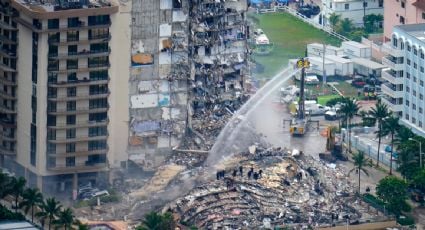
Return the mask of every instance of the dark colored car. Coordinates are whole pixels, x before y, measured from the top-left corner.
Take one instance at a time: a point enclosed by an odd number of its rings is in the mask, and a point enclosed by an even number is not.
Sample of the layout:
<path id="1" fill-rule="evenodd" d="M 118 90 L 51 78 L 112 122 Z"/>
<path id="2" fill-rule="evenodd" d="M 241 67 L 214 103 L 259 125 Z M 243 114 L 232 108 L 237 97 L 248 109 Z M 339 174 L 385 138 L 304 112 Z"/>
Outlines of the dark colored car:
<path id="1" fill-rule="evenodd" d="M 366 84 L 366 83 L 363 79 L 362 77 L 358 76 L 356 76 L 352 81 L 352 86 L 359 88 L 361 88 L 365 86 Z"/>
<path id="2" fill-rule="evenodd" d="M 297 9 L 298 13 L 299 13 L 309 18 L 316 15 L 320 13 L 320 7 L 316 5 L 308 4 L 301 6 Z"/>

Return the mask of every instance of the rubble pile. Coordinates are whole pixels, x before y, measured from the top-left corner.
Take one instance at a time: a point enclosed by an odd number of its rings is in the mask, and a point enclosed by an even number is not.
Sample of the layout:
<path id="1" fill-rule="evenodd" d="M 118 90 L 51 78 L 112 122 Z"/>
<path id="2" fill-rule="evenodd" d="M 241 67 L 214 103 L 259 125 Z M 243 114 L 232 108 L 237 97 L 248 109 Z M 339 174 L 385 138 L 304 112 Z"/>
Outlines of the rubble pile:
<path id="1" fill-rule="evenodd" d="M 302 156 L 295 158 L 286 149 L 274 148 L 265 149 L 257 146 L 248 152 L 241 153 L 234 156 L 240 160 L 238 165 L 233 165 L 229 168 L 217 170 L 216 180 L 201 185 L 195 188 L 183 197 L 166 206 L 163 210 L 171 210 L 179 217 L 180 222 L 206 229 L 214 229 L 227 227 L 237 229 L 248 227 L 253 230 L 260 227 L 281 226 L 329 226 L 340 223 L 346 223 L 347 219 L 352 223 L 380 216 L 377 211 L 358 202 L 353 189 L 342 171 L 333 165 L 326 165 L 319 162 L 310 157 Z"/>
<path id="2" fill-rule="evenodd" d="M 208 156 L 208 152 L 203 153 L 195 152 L 196 153 L 190 152 L 178 152 L 173 154 L 169 157 L 168 158 L 166 162 L 167 164 L 174 163 L 174 164 L 187 166 L 189 168 L 197 167 L 201 166 Z"/>

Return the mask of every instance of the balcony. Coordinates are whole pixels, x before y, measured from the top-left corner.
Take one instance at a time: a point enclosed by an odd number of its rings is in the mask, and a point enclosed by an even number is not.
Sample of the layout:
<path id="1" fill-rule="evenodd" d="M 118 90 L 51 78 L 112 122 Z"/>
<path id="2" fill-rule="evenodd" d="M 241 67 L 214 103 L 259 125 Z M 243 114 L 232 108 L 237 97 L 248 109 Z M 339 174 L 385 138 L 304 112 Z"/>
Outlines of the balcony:
<path id="1" fill-rule="evenodd" d="M 110 41 L 112 35 L 108 34 L 103 36 L 90 37 L 87 39 L 70 40 L 66 38 L 65 39 L 61 39 L 53 38 L 48 40 L 49 44 L 56 45 L 81 45 L 85 44 L 98 43 Z"/>
<path id="2" fill-rule="evenodd" d="M 110 65 L 110 64 L 108 61 L 107 63 L 99 64 L 90 64 L 87 66 L 79 66 L 78 69 L 66 69 L 66 67 L 60 68 L 53 68 L 53 67 L 48 69 L 49 72 L 55 72 L 60 74 L 77 73 L 82 73 L 92 71 L 101 70 L 105 70 L 109 69 Z"/>
<path id="3" fill-rule="evenodd" d="M 44 27 L 44 28 L 40 25 L 41 26 L 36 26 L 24 19 L 20 18 L 15 18 L 14 20 L 19 23 L 35 32 L 58 32 L 72 30 L 82 30 L 86 29 L 105 28 L 109 28 L 111 25 L 111 21 L 103 23 L 105 24 L 90 25 L 84 24 L 78 27 L 68 27 L 68 25 L 61 25 L 57 28 L 51 28 L 51 29 Z"/>
<path id="4" fill-rule="evenodd" d="M 15 109 L 13 108 L 12 108 L 5 106 L 1 106 L 0 104 L 0 113 L 9 114 L 15 114 L 17 113 Z"/>
<path id="5" fill-rule="evenodd" d="M 0 139 L 2 139 L 4 141 L 12 142 L 16 142 L 16 138 L 15 135 L 8 134 L 6 133 L 0 133 Z"/>
<path id="6" fill-rule="evenodd" d="M 394 100 L 394 104 L 391 100 L 391 98 L 383 97 L 381 97 L 381 99 L 382 103 L 387 105 L 390 110 L 395 113 L 399 112 L 403 110 L 403 104 L 396 104 Z"/>
<path id="7" fill-rule="evenodd" d="M 382 58 L 382 64 L 387 66 L 391 68 L 396 71 L 400 71 L 404 70 L 404 64 L 402 63 L 397 63 L 396 58 L 391 57 L 387 56 Z"/>
<path id="8" fill-rule="evenodd" d="M 108 84 L 109 80 L 109 78 L 105 79 L 107 80 L 92 80 L 88 79 L 78 80 L 67 81 L 51 82 L 50 81 L 49 86 L 57 88 L 78 86 L 85 85 L 93 85 L 104 84 Z"/>
<path id="9" fill-rule="evenodd" d="M 16 100 L 16 96 L 15 95 L 11 95 L 8 93 L 0 90 L 0 97 L 5 99 L 12 100 Z"/>
<path id="10" fill-rule="evenodd" d="M 8 66 L 1 63 L 0 64 L 0 70 L 2 70 L 6 72 L 18 72 L 16 70 Z"/>
<path id="11" fill-rule="evenodd" d="M 85 150 L 72 152 L 66 153 L 68 152 L 60 153 L 48 153 L 49 157 L 63 158 L 68 157 L 77 157 L 93 155 L 98 154 L 102 154 L 107 153 L 109 149 L 107 147 L 106 149 L 92 150 Z"/>
<path id="12" fill-rule="evenodd" d="M 105 93 L 92 95 L 80 95 L 73 97 L 69 97 L 67 94 L 63 95 L 59 94 L 55 96 L 57 97 L 48 97 L 48 100 L 51 101 L 62 101 L 75 100 L 79 100 L 96 99 L 108 97 L 110 93 L 108 92 Z"/>
<path id="13" fill-rule="evenodd" d="M 15 38 L 16 39 L 11 39 L 3 35 L 0 35 L 0 41 L 4 44 L 15 44 L 17 43 L 17 39 Z"/>
<path id="14" fill-rule="evenodd" d="M 70 53 L 52 54 L 52 57 L 49 53 L 49 57 L 53 59 L 70 59 L 81 58 L 96 57 L 109 56 L 109 55 L 111 51 L 109 48 L 108 50 L 90 51 L 91 50 L 76 52 Z"/>
<path id="15" fill-rule="evenodd" d="M 16 153 L 14 149 L 10 149 L 0 145 L 0 155 L 16 155 Z"/>
<path id="16" fill-rule="evenodd" d="M 402 50 L 392 47 L 391 42 L 386 42 L 388 43 L 384 43 L 381 48 L 381 51 L 392 56 L 397 57 L 404 57 L 404 50 Z"/>
<path id="17" fill-rule="evenodd" d="M 107 133 L 106 135 L 100 136 L 77 136 L 74 138 L 57 138 L 54 140 L 48 140 L 48 142 L 53 143 L 58 143 L 56 144 L 65 143 L 81 142 L 85 142 L 95 140 L 103 140 L 107 139 L 109 135 Z"/>
<path id="18" fill-rule="evenodd" d="M 17 83 L 13 81 L 3 78 L 0 78 L 0 83 L 5 84 L 3 85 L 16 86 L 17 84 Z"/>
<path id="19" fill-rule="evenodd" d="M 63 115 L 82 114 L 99 112 L 106 112 L 108 111 L 108 107 L 106 108 L 95 108 L 84 107 L 80 108 L 75 108 L 75 110 L 67 110 L 65 107 L 64 109 L 48 110 L 47 113 L 53 115 Z"/>
<path id="20" fill-rule="evenodd" d="M 1 48 L 0 51 L 0 55 L 5 57 L 8 58 L 16 58 L 17 56 L 16 57 L 16 52 L 13 52 L 4 48 Z"/>
<path id="21" fill-rule="evenodd" d="M 80 172 L 85 171 L 99 170 L 104 169 L 106 170 L 108 166 L 107 163 L 93 163 L 86 161 L 86 163 L 82 164 L 77 164 L 73 166 L 59 165 L 51 166 L 47 166 L 47 169 L 51 171 L 67 172 L 72 172 L 76 171 Z"/>
<path id="22" fill-rule="evenodd" d="M 58 123 L 54 124 L 56 125 L 48 125 L 48 128 L 53 129 L 66 129 L 75 128 L 86 127 L 90 127 L 105 126 L 109 124 L 109 120 L 103 120 L 101 121 L 93 121 L 77 122 L 76 124 Z"/>
<path id="23" fill-rule="evenodd" d="M 394 87 L 389 84 L 383 84 L 381 85 L 382 91 L 383 93 L 393 98 L 402 98 L 404 92 L 402 91 L 398 91 L 397 92 L 396 87 Z"/>
<path id="24" fill-rule="evenodd" d="M 388 81 L 393 84 L 403 84 L 403 77 L 399 77 L 394 73 L 390 70 L 385 70 L 387 71 L 382 71 L 382 78 Z"/>
<path id="25" fill-rule="evenodd" d="M 0 21 L 0 28 L 4 30 L 18 30 L 18 29 L 10 25 L 5 23 L 6 22 Z"/>
<path id="26" fill-rule="evenodd" d="M 16 128 L 16 122 L 6 119 L 0 119 L 0 124 L 2 127 L 11 128 Z"/>

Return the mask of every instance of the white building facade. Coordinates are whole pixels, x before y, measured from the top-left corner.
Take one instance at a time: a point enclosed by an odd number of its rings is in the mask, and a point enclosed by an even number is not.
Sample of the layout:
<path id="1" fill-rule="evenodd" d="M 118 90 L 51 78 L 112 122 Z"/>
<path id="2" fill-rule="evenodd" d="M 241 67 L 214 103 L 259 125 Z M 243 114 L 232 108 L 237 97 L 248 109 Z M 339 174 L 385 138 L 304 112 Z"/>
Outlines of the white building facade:
<path id="1" fill-rule="evenodd" d="M 322 4 L 323 4 L 322 8 L 324 12 L 324 22 L 326 25 L 330 25 L 329 20 L 330 15 L 334 13 L 341 16 L 341 19 L 347 18 L 353 21 L 354 25 L 359 27 L 363 26 L 363 19 L 364 15 L 375 14 L 379 14 L 383 15 L 384 11 L 383 4 L 384 0 L 322 0 Z"/>
<path id="2" fill-rule="evenodd" d="M 424 98 L 425 92 L 424 84 L 425 78 L 425 24 L 413 24 L 411 25 L 402 25 L 394 27 L 392 36 L 391 47 L 386 47 L 386 52 L 389 54 L 383 58 L 383 64 L 389 66 L 388 70 L 384 71 L 383 78 L 388 81 L 383 85 L 382 89 L 385 95 L 382 101 L 388 105 L 392 111 L 397 113 L 400 117 L 401 122 L 412 129 L 417 135 L 425 136 L 424 123 L 425 125 L 425 118 L 424 114 L 425 104 Z"/>

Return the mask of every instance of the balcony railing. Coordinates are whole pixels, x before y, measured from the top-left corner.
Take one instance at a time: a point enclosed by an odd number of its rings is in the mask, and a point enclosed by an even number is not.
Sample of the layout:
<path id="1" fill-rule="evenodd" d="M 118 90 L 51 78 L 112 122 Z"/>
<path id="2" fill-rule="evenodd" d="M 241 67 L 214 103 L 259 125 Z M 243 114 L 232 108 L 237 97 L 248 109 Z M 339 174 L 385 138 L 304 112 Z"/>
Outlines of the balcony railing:
<path id="1" fill-rule="evenodd" d="M 397 76 L 398 75 L 390 70 L 385 70 L 387 71 L 382 71 L 382 78 L 388 81 L 393 84 L 403 84 L 403 77 Z"/>
<path id="2" fill-rule="evenodd" d="M 55 143 L 64 143 L 81 142 L 85 142 L 95 140 L 103 140 L 107 139 L 109 135 L 107 133 L 106 135 L 98 136 L 82 136 L 80 135 L 73 138 L 57 138 L 53 140 L 48 140 L 48 142 Z"/>
<path id="3" fill-rule="evenodd" d="M 381 97 L 381 101 L 388 106 L 389 109 L 393 112 L 399 112 L 403 110 L 403 104 L 398 104 L 394 101 L 396 100 L 392 100 L 389 98 L 385 97 Z"/>
<path id="4" fill-rule="evenodd" d="M 75 110 L 69 110 L 66 108 L 62 109 L 58 109 L 54 110 L 52 109 L 47 111 L 48 114 L 57 115 L 73 114 L 77 114 L 97 112 L 106 112 L 108 111 L 108 107 L 104 108 L 96 108 L 82 107 L 78 107 L 80 108 L 75 108 Z"/>
<path id="5" fill-rule="evenodd" d="M 16 142 L 16 136 L 13 134 L 4 133 L 0 133 L 0 139 L 4 140 L 2 141 Z"/>
<path id="6" fill-rule="evenodd" d="M 15 114 L 17 113 L 15 108 L 13 108 L 6 106 L 1 106 L 0 104 L 0 113 L 9 114 Z"/>
<path id="7" fill-rule="evenodd" d="M 62 165 L 56 165 L 52 166 L 48 165 L 47 168 L 48 170 L 55 171 L 60 171 L 62 172 L 79 170 L 83 171 L 86 170 L 90 171 L 91 170 L 96 170 L 104 168 L 107 168 L 107 163 L 99 163 L 89 162 L 87 161 L 86 163 L 82 164 L 76 164 L 72 166 Z"/>
<path id="8" fill-rule="evenodd" d="M 0 119 L 0 124 L 5 127 L 13 128 L 16 127 L 16 122 L 14 121 L 9 120 L 5 119 Z"/>
<path id="9" fill-rule="evenodd" d="M 57 54 L 52 54 L 52 56 L 51 57 L 49 53 L 49 57 L 52 58 L 65 59 L 69 58 L 70 59 L 88 57 L 96 57 L 107 56 L 109 55 L 111 51 L 110 48 L 106 50 L 94 50 L 96 51 L 89 50 L 85 50 L 78 52 L 73 52 Z"/>
<path id="10" fill-rule="evenodd" d="M 393 98 L 402 98 L 403 96 L 403 91 L 399 90 L 395 87 L 390 84 L 382 84 L 382 89 L 383 93 L 388 95 L 389 96 Z"/>
<path id="11" fill-rule="evenodd" d="M 11 149 L 0 145 L 0 156 L 1 154 L 6 155 L 16 155 L 16 151 L 15 149 Z"/>
<path id="12" fill-rule="evenodd" d="M 66 38 L 61 39 L 57 38 L 53 38 L 50 40 L 48 40 L 49 44 L 87 44 L 99 42 L 105 42 L 110 41 L 111 37 L 110 33 L 106 35 L 98 36 L 92 36 L 85 39 L 80 38 L 76 40 L 73 40 Z"/>
<path id="13" fill-rule="evenodd" d="M 13 50 L 8 50 L 4 48 L 0 48 L 0 54 L 5 57 L 8 58 L 14 58 L 18 57 L 16 56 L 16 52 L 12 51 Z"/>
<path id="14" fill-rule="evenodd" d="M 69 124 L 65 122 L 58 122 L 55 124 L 48 124 L 48 128 L 53 129 L 67 129 L 71 128 L 88 127 L 92 127 L 103 126 L 108 125 L 109 121 L 107 118 L 106 120 L 96 121 L 90 121 L 78 122 L 74 124 Z"/>
<path id="15" fill-rule="evenodd" d="M 5 98 L 3 99 L 14 100 L 16 99 L 16 95 L 12 95 L 6 92 L 0 90 L 0 97 Z"/>
<path id="16" fill-rule="evenodd" d="M 49 82 L 48 85 L 54 87 L 68 87 L 82 85 L 91 85 L 106 84 L 108 83 L 110 79 L 108 78 L 104 80 L 92 80 L 85 78 L 86 79 L 78 80 L 65 81 Z"/>
<path id="17" fill-rule="evenodd" d="M 396 48 L 392 46 L 391 42 L 387 42 L 382 45 L 382 52 L 386 53 L 387 54 L 391 55 L 395 57 L 403 57 L 404 55 L 404 50 L 401 50 Z"/>
<path id="18" fill-rule="evenodd" d="M 87 156 L 91 155 L 102 154 L 107 153 L 109 149 L 107 148 L 103 149 L 95 150 L 81 150 L 73 152 L 69 152 L 53 153 L 49 153 L 47 154 L 51 157 L 63 158 L 64 157 L 69 157 L 76 156 L 74 157 Z"/>
<path id="19" fill-rule="evenodd" d="M 89 95 L 91 94 L 89 94 L 73 96 L 74 97 L 69 97 L 68 95 L 64 94 L 57 94 L 56 97 L 48 97 L 48 100 L 53 101 L 63 101 L 74 100 L 78 100 L 93 99 L 104 98 L 109 96 L 110 92 L 109 91 L 101 94 Z"/>
<path id="20" fill-rule="evenodd" d="M 48 71 L 53 72 L 62 73 L 60 74 L 76 73 L 87 72 L 97 70 L 105 70 L 109 68 L 110 67 L 110 63 L 108 62 L 104 62 L 106 63 L 96 64 L 90 64 L 87 66 L 79 66 L 78 69 L 68 69 L 61 67 L 60 69 L 59 67 L 55 68 L 49 68 Z"/>
<path id="21" fill-rule="evenodd" d="M 382 58 L 382 64 L 383 64 L 391 68 L 396 71 L 400 71 L 404 69 L 404 64 L 402 63 L 398 63 L 397 58 L 387 56 Z"/>

